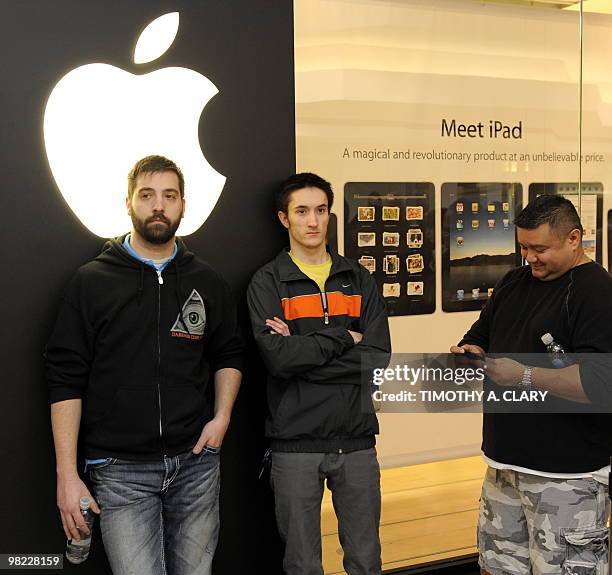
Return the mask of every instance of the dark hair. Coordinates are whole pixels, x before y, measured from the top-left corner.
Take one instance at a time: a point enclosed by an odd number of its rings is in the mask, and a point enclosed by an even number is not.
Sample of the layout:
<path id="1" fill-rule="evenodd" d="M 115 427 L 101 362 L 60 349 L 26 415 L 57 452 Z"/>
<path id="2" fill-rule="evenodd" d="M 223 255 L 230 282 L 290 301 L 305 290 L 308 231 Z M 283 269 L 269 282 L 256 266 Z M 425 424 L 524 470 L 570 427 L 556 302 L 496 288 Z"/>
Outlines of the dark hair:
<path id="1" fill-rule="evenodd" d="M 564 236 L 574 229 L 579 229 L 583 234 L 583 228 L 576 210 L 572 202 L 560 195 L 554 195 L 546 194 L 538 197 L 527 205 L 518 215 L 514 220 L 514 224 L 518 227 L 524 229 L 533 230 L 544 224 L 548 224 L 552 232 L 559 236 Z"/>
<path id="2" fill-rule="evenodd" d="M 319 189 L 325 193 L 328 203 L 328 210 L 331 210 L 334 196 L 330 183 L 319 176 L 308 172 L 304 172 L 289 177 L 282 185 L 276 196 L 276 204 L 277 210 L 287 213 L 291 195 L 293 192 L 304 188 L 311 187 Z"/>
<path id="3" fill-rule="evenodd" d="M 180 196 L 184 198 L 184 178 L 181 170 L 174 162 L 165 157 L 157 155 L 152 155 L 141 159 L 134 166 L 128 175 L 128 197 L 131 199 L 133 195 L 138 177 L 142 174 L 155 173 L 170 171 L 175 173 L 178 176 Z"/>

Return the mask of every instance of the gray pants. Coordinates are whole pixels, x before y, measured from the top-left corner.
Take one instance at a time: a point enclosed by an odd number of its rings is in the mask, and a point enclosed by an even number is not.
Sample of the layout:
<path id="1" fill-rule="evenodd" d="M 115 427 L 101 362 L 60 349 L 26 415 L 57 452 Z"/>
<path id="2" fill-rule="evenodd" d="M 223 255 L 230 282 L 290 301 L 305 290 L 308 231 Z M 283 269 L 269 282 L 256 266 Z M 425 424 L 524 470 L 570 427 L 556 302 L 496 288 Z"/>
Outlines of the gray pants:
<path id="1" fill-rule="evenodd" d="M 380 494 L 380 471 L 374 448 L 344 454 L 332 453 L 295 453 L 273 452 L 272 457 L 271 480 L 275 498 L 276 518 L 280 534 L 286 545 L 283 565 L 286 575 L 322 575 L 321 528 L 321 504 L 325 479 L 332 494 L 333 505 L 338 519 L 339 537 L 344 553 L 343 566 L 349 575 L 379 575 L 381 571 L 379 528 L 381 499 Z"/>

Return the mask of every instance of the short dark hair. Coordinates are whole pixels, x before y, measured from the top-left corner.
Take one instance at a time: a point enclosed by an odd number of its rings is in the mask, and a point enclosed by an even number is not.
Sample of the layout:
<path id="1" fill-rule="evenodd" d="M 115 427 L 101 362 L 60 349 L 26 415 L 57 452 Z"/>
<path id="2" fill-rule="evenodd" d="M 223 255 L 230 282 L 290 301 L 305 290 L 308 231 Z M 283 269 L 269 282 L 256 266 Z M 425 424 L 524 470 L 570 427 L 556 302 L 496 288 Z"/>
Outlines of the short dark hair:
<path id="1" fill-rule="evenodd" d="M 128 175 L 128 196 L 131 201 L 134 192 L 137 180 L 139 176 L 146 173 L 173 172 L 177 175 L 179 183 L 180 198 L 184 198 L 184 178 L 181 170 L 173 161 L 165 157 L 158 155 L 150 155 L 138 161 L 131 170 Z"/>
<path id="2" fill-rule="evenodd" d="M 328 210 L 331 210 L 334 196 L 330 183 L 314 173 L 304 172 L 290 176 L 282 185 L 276 195 L 276 206 L 277 210 L 287 213 L 291 195 L 293 192 L 304 188 L 311 187 L 319 189 L 325 193 L 328 203 Z"/>
<path id="3" fill-rule="evenodd" d="M 577 212 L 572 202 L 560 195 L 545 194 L 538 197 L 527 205 L 518 215 L 514 220 L 514 224 L 519 228 L 531 230 L 535 229 L 544 224 L 548 224 L 552 232 L 559 237 L 564 236 L 574 229 L 578 229 L 583 234 L 583 227 Z"/>

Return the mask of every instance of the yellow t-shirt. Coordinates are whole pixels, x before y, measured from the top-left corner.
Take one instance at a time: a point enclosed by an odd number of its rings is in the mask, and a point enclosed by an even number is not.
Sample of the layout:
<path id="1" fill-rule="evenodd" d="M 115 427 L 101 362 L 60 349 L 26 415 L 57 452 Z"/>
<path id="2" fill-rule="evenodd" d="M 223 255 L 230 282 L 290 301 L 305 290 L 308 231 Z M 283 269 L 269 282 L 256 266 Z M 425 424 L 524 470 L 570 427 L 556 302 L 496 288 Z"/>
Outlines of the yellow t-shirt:
<path id="1" fill-rule="evenodd" d="M 325 281 L 329 276 L 332 264 L 332 260 L 330 256 L 327 261 L 321 264 L 308 264 L 297 260 L 290 250 L 289 255 L 298 268 L 308 277 L 316 282 L 321 292 L 325 292 Z"/>

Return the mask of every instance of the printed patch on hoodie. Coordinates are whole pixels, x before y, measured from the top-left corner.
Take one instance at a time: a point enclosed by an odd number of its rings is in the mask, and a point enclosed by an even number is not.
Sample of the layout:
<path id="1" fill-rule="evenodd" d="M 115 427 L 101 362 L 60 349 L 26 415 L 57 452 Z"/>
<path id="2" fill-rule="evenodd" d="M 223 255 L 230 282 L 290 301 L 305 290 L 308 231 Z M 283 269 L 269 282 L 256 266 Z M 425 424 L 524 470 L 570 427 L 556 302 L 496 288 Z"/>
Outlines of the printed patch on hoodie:
<path id="1" fill-rule="evenodd" d="M 203 338 L 206 322 L 206 313 L 203 300 L 199 293 L 194 289 L 184 304 L 171 330 L 172 337 L 176 337 L 194 340 L 200 340 Z"/>

